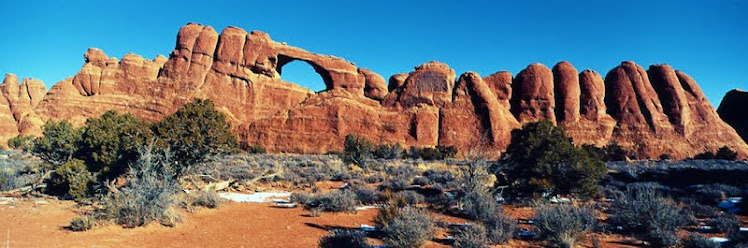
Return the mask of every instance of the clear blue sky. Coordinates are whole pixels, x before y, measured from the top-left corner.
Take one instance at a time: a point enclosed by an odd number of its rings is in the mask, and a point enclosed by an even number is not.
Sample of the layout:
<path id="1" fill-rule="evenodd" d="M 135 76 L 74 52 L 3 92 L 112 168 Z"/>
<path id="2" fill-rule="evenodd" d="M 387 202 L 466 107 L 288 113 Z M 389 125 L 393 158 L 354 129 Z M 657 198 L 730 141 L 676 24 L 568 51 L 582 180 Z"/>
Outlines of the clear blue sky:
<path id="1" fill-rule="evenodd" d="M 2 3 L 3 12 L 0 16 L 0 73 L 15 73 L 20 77 L 34 77 L 42 80 L 49 86 L 75 74 L 84 62 L 82 56 L 88 47 L 102 48 L 108 55 L 120 58 L 129 51 L 152 59 L 158 54 L 167 55 L 173 49 L 178 28 L 190 21 L 212 26 L 219 31 L 230 25 L 267 32 L 274 39 L 318 53 L 336 55 L 379 73 L 386 78 L 395 73 L 412 71 L 413 66 L 435 59 L 447 63 L 459 74 L 466 71 L 475 71 L 485 76 L 500 70 L 508 70 L 515 74 L 530 63 L 539 62 L 550 66 L 562 60 L 571 61 L 579 70 L 591 68 L 604 74 L 623 60 L 632 60 L 646 67 L 655 63 L 667 63 L 695 77 L 715 107 L 725 92 L 733 88 L 748 88 L 748 3 L 739 0 L 705 1 L 482 1 L 475 2 L 461 1 L 253 1 L 224 2 L 220 1 L 93 1 L 88 3 L 71 1 L 6 1 Z M 290 64 L 284 70 L 283 78 L 318 90 L 321 86 L 319 78 L 309 67 L 301 66 L 302 71 L 294 74 Z"/>

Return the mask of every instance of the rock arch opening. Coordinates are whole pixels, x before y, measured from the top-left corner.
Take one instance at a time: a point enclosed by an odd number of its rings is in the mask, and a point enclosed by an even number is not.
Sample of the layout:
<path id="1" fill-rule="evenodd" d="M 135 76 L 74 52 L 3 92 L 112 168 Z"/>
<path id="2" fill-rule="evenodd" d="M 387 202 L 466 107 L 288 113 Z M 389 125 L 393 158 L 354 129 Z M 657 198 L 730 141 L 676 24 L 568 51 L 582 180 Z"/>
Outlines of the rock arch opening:
<path id="1" fill-rule="evenodd" d="M 315 92 L 319 92 L 332 89 L 333 85 L 332 80 L 328 72 L 319 66 L 312 62 L 280 55 L 278 57 L 277 71 L 283 80 L 297 84 L 306 87 Z"/>

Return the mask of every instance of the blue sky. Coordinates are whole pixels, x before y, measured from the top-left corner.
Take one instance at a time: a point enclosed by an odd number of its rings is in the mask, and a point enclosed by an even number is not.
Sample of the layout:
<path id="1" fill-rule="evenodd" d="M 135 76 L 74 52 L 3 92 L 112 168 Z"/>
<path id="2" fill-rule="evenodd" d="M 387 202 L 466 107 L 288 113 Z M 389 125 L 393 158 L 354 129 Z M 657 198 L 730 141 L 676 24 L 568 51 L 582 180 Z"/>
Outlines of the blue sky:
<path id="1" fill-rule="evenodd" d="M 108 55 L 120 58 L 129 51 L 152 59 L 158 54 L 167 55 L 174 48 L 177 31 L 184 23 L 195 22 L 212 26 L 219 31 L 230 25 L 267 32 L 274 39 L 318 53 L 339 56 L 387 77 L 396 73 L 412 71 L 413 66 L 433 60 L 446 62 L 458 73 L 475 71 L 485 76 L 497 71 L 508 70 L 515 74 L 531 63 L 538 62 L 551 66 L 562 60 L 570 61 L 579 70 L 590 68 L 604 74 L 624 60 L 631 60 L 646 67 L 651 64 L 666 63 L 691 75 L 701 86 L 712 103 L 717 105 L 725 92 L 733 88 L 748 89 L 748 2 L 735 0 L 711 1 L 455 1 L 262 1 L 103 1 L 87 2 L 65 1 L 11 1 L 2 2 L 3 13 L 0 18 L 0 73 L 15 73 L 20 77 L 31 77 L 43 80 L 49 86 L 75 74 L 83 64 L 83 54 L 88 47 L 102 48 Z M 284 79 L 318 90 L 323 84 L 311 68 L 299 63 L 284 67 Z"/>

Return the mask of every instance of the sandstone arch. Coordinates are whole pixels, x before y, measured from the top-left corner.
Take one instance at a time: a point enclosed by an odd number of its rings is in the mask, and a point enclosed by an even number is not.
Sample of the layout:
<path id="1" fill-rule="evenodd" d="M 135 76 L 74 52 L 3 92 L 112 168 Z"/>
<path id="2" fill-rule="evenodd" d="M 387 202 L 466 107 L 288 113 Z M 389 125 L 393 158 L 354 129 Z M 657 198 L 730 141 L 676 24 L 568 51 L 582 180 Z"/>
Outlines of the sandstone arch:
<path id="1" fill-rule="evenodd" d="M 333 80 L 329 70 L 327 70 L 323 67 L 313 61 L 296 58 L 282 54 L 279 54 L 277 58 L 277 63 L 276 70 L 279 76 L 282 78 L 282 70 L 284 66 L 292 62 L 302 62 L 312 67 L 317 74 L 321 77 L 325 85 L 325 89 L 320 91 L 325 91 L 333 89 L 335 84 Z"/>

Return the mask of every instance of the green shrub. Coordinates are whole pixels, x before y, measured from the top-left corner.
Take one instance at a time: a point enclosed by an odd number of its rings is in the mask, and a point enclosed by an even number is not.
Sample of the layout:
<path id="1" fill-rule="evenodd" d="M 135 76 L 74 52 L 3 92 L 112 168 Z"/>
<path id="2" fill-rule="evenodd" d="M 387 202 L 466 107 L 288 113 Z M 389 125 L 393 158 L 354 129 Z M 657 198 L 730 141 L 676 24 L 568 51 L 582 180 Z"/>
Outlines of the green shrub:
<path id="1" fill-rule="evenodd" d="M 330 231 L 330 234 L 321 238 L 319 242 L 319 248 L 367 248 L 372 247 L 367 243 L 366 239 L 366 235 L 362 231 L 354 230 L 346 230 L 337 229 Z"/>
<path id="2" fill-rule="evenodd" d="M 662 154 L 659 156 L 659 160 L 662 161 L 666 161 L 671 160 L 671 156 L 668 154 Z"/>
<path id="3" fill-rule="evenodd" d="M 440 159 L 450 158 L 454 158 L 457 155 L 458 151 L 455 146 L 444 146 L 438 145 L 440 146 L 436 146 L 436 148 L 439 152 L 441 154 L 441 158 Z"/>
<path id="4" fill-rule="evenodd" d="M 70 223 L 70 229 L 74 231 L 85 231 L 89 230 L 93 228 L 95 224 L 95 219 L 90 216 L 86 215 L 84 216 L 80 216 L 73 219 Z"/>
<path id="5" fill-rule="evenodd" d="M 733 160 L 737 160 L 738 158 L 738 154 L 727 146 L 724 146 L 720 148 L 715 152 L 707 151 L 703 153 L 695 155 L 693 159 L 706 160 L 714 159 Z"/>
<path id="6" fill-rule="evenodd" d="M 624 161 L 630 156 L 630 152 L 627 151 L 620 146 L 617 142 L 613 141 L 607 145 L 603 148 L 602 147 L 603 153 L 603 160 L 606 161 Z"/>
<path id="7" fill-rule="evenodd" d="M 374 146 L 371 142 L 361 137 L 349 134 L 350 135 L 346 135 L 344 145 L 344 152 L 343 159 L 345 163 L 354 164 L 366 169 L 365 164 L 366 160 L 372 158 L 372 151 Z"/>
<path id="8" fill-rule="evenodd" d="M 59 166 L 52 175 L 49 181 L 49 185 L 48 192 L 55 194 L 66 194 L 74 198 L 79 200 L 88 196 L 89 190 L 93 180 L 93 176 L 87 169 L 82 160 L 77 159 L 73 159 Z"/>
<path id="9" fill-rule="evenodd" d="M 408 152 L 408 156 L 413 159 L 434 160 L 442 160 L 446 158 L 453 158 L 458 153 L 457 149 L 453 146 L 446 146 L 426 147 L 420 148 L 413 146 L 411 146 Z"/>
<path id="10" fill-rule="evenodd" d="M 412 146 L 410 149 L 409 153 L 410 157 L 414 159 L 433 160 L 437 160 L 441 158 L 442 158 L 442 154 L 436 148 L 428 147 L 419 148 Z"/>
<path id="11" fill-rule="evenodd" d="M 457 228 L 454 235 L 455 241 L 454 246 L 462 248 L 487 248 L 491 247 L 489 240 L 487 236 L 487 232 L 483 225 L 479 224 L 471 224 Z"/>
<path id="12" fill-rule="evenodd" d="M 541 238 L 549 241 L 553 244 L 556 244 L 560 247 L 564 247 L 568 248 L 575 247 L 582 237 L 587 233 L 592 230 L 596 222 L 596 215 L 593 209 L 568 205 L 559 205 L 552 207 L 547 206 L 539 209 L 536 215 L 536 230 Z"/>
<path id="13" fill-rule="evenodd" d="M 25 151 L 30 151 L 33 149 L 34 145 L 34 139 L 36 139 L 32 136 L 20 136 L 20 135 L 12 138 L 8 140 L 8 144 L 9 148 L 14 149 L 19 149 Z"/>
<path id="14" fill-rule="evenodd" d="M 694 156 L 694 159 L 701 160 L 708 160 L 715 159 L 716 154 L 710 151 L 706 151 L 706 152 L 701 153 Z"/>
<path id="15" fill-rule="evenodd" d="M 262 154 L 266 153 L 266 149 L 263 146 L 259 145 L 250 145 L 243 143 L 242 144 L 242 150 L 243 150 L 251 154 Z"/>
<path id="16" fill-rule="evenodd" d="M 426 211 L 411 207 L 403 207 L 399 212 L 382 230 L 383 235 L 382 239 L 386 245 L 392 247 L 413 248 L 420 247 L 427 241 L 433 237 L 435 225 L 431 216 Z"/>
<path id="17" fill-rule="evenodd" d="M 622 148 L 617 142 L 614 141 L 603 147 L 597 147 L 593 145 L 587 144 L 582 145 L 581 147 L 593 155 L 604 161 L 624 161 L 631 156 L 630 152 Z M 666 153 L 662 155 L 667 155 Z"/>
<path id="18" fill-rule="evenodd" d="M 32 153 L 46 162 L 56 167 L 64 163 L 73 159 L 76 152 L 77 152 L 81 136 L 82 130 L 73 128 L 72 124 L 64 120 L 59 122 L 49 121 L 43 126 L 43 136 L 36 139 L 32 151 Z"/>
<path id="19" fill-rule="evenodd" d="M 550 121 L 544 120 L 539 122 L 526 124 L 522 129 L 513 130 L 511 134 L 511 143 L 508 147 L 502 160 L 513 193 L 518 196 L 527 195 L 538 196 L 545 193 L 558 194 L 572 194 L 581 198 L 590 198 L 598 196 L 598 183 L 601 177 L 606 172 L 605 163 L 596 155 L 582 148 L 578 148 L 573 145 L 572 139 L 565 135 L 562 129 L 553 125 Z M 504 175 L 496 175 L 500 177 Z"/>
<path id="20" fill-rule="evenodd" d="M 724 146 L 717 150 L 715 157 L 716 159 L 733 160 L 737 160 L 738 158 L 738 153 L 732 150 L 728 147 L 726 146 Z"/>
<path id="21" fill-rule="evenodd" d="M 81 136 L 80 157 L 86 161 L 86 163 L 92 171 L 100 172 L 107 178 L 114 178 L 126 172 L 127 166 L 137 160 L 138 153 L 138 149 L 148 144 L 153 138 L 153 134 L 148 123 L 128 113 L 121 115 L 114 111 L 108 111 L 99 117 L 88 119 L 87 124 Z"/>
<path id="22" fill-rule="evenodd" d="M 402 157 L 403 151 L 403 147 L 398 143 L 396 143 L 392 145 L 387 144 L 377 145 L 373 152 L 373 156 L 374 158 L 383 159 L 397 159 Z"/>
<path id="23" fill-rule="evenodd" d="M 213 102 L 209 100 L 197 99 L 179 108 L 174 114 L 166 117 L 153 125 L 154 134 L 158 140 L 157 147 L 169 149 L 177 163 L 176 171 L 177 175 L 182 175 L 184 171 L 190 166 L 198 162 L 211 158 L 216 155 L 235 151 L 238 147 L 238 142 L 236 136 L 231 133 L 231 125 L 227 121 L 225 115 L 216 110 Z"/>

